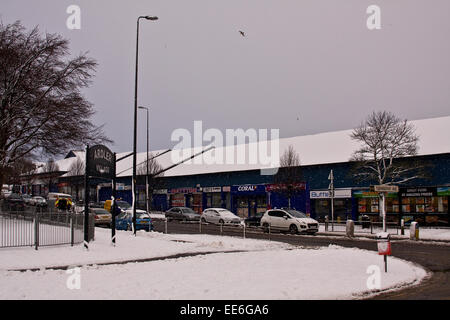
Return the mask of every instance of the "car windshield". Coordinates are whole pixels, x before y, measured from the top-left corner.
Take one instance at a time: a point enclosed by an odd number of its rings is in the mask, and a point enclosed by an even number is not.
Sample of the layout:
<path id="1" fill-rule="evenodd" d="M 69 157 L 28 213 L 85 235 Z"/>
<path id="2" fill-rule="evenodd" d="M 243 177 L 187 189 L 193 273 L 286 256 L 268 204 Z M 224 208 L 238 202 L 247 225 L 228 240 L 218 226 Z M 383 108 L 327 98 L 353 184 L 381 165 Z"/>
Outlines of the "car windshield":
<path id="1" fill-rule="evenodd" d="M 197 213 L 192 209 L 190 208 L 183 208 L 182 211 L 182 213 L 195 214 Z"/>
<path id="2" fill-rule="evenodd" d="M 286 212 L 287 212 L 292 216 L 296 218 L 307 218 L 307 216 L 302 212 L 294 210 L 286 210 Z"/>
<path id="3" fill-rule="evenodd" d="M 124 201 L 117 201 L 116 204 L 119 208 L 126 209 L 131 208 L 131 206 L 128 202 Z"/>

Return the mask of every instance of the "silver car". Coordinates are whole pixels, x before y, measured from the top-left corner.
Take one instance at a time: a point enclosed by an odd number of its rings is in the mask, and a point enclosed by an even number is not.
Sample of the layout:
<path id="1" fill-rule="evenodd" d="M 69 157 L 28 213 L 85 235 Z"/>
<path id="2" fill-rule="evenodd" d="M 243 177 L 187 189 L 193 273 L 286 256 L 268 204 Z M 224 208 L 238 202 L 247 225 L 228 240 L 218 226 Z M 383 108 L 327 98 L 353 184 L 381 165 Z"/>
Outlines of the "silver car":
<path id="1" fill-rule="evenodd" d="M 169 220 L 173 220 L 192 221 L 199 221 L 201 216 L 192 209 L 187 207 L 174 207 L 165 212 L 165 217 Z"/>
<path id="2" fill-rule="evenodd" d="M 201 216 L 201 221 L 204 222 L 216 224 L 240 225 L 242 221 L 242 219 L 237 216 L 230 211 L 226 209 L 220 208 L 210 208 L 205 210 L 204 210 Z"/>

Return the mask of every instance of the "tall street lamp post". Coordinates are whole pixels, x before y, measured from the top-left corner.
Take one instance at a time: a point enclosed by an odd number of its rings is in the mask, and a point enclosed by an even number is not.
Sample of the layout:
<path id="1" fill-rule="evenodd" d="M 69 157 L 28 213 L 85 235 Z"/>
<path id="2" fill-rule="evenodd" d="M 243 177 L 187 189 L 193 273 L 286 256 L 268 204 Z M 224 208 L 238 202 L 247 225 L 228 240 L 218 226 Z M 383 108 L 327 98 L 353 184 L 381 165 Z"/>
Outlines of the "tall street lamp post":
<path id="1" fill-rule="evenodd" d="M 135 81 L 135 86 L 134 109 L 134 127 L 133 150 L 133 175 L 132 179 L 133 199 L 133 227 L 134 235 L 136 235 L 136 202 L 137 194 L 136 185 L 136 175 L 137 153 L 137 111 L 138 105 L 137 107 L 138 85 L 138 61 L 139 39 L 139 25 L 140 19 L 152 20 L 153 21 L 158 20 L 158 17 L 154 16 L 140 16 L 137 20 L 137 28 L 136 51 L 136 58 Z"/>
<path id="2" fill-rule="evenodd" d="M 149 108 L 147 107 L 140 106 L 137 108 L 141 109 L 146 110 L 147 114 L 147 122 L 146 120 L 147 128 L 147 148 L 146 167 L 146 205 L 147 213 L 150 213 L 149 200 L 150 200 L 149 197 Z"/>

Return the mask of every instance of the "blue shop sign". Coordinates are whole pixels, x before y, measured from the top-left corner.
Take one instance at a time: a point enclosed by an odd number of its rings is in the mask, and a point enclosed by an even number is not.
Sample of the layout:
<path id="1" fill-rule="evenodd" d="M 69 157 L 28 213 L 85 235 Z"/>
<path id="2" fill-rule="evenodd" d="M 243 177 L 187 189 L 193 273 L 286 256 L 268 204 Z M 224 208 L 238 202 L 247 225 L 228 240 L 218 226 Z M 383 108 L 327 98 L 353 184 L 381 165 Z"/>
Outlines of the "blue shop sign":
<path id="1" fill-rule="evenodd" d="M 265 193 L 266 191 L 265 185 L 240 185 L 238 186 L 231 186 L 231 192 L 234 193 Z"/>

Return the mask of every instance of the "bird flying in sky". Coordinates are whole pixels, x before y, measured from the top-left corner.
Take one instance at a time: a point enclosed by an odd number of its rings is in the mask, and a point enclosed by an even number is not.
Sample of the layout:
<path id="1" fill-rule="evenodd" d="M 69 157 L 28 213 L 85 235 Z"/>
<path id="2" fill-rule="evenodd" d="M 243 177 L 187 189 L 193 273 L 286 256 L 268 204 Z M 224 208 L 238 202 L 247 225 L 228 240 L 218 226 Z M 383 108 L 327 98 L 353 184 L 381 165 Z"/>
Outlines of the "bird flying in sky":
<path id="1" fill-rule="evenodd" d="M 239 30 L 239 33 L 244 37 L 245 37 L 245 33 L 243 31 Z"/>

